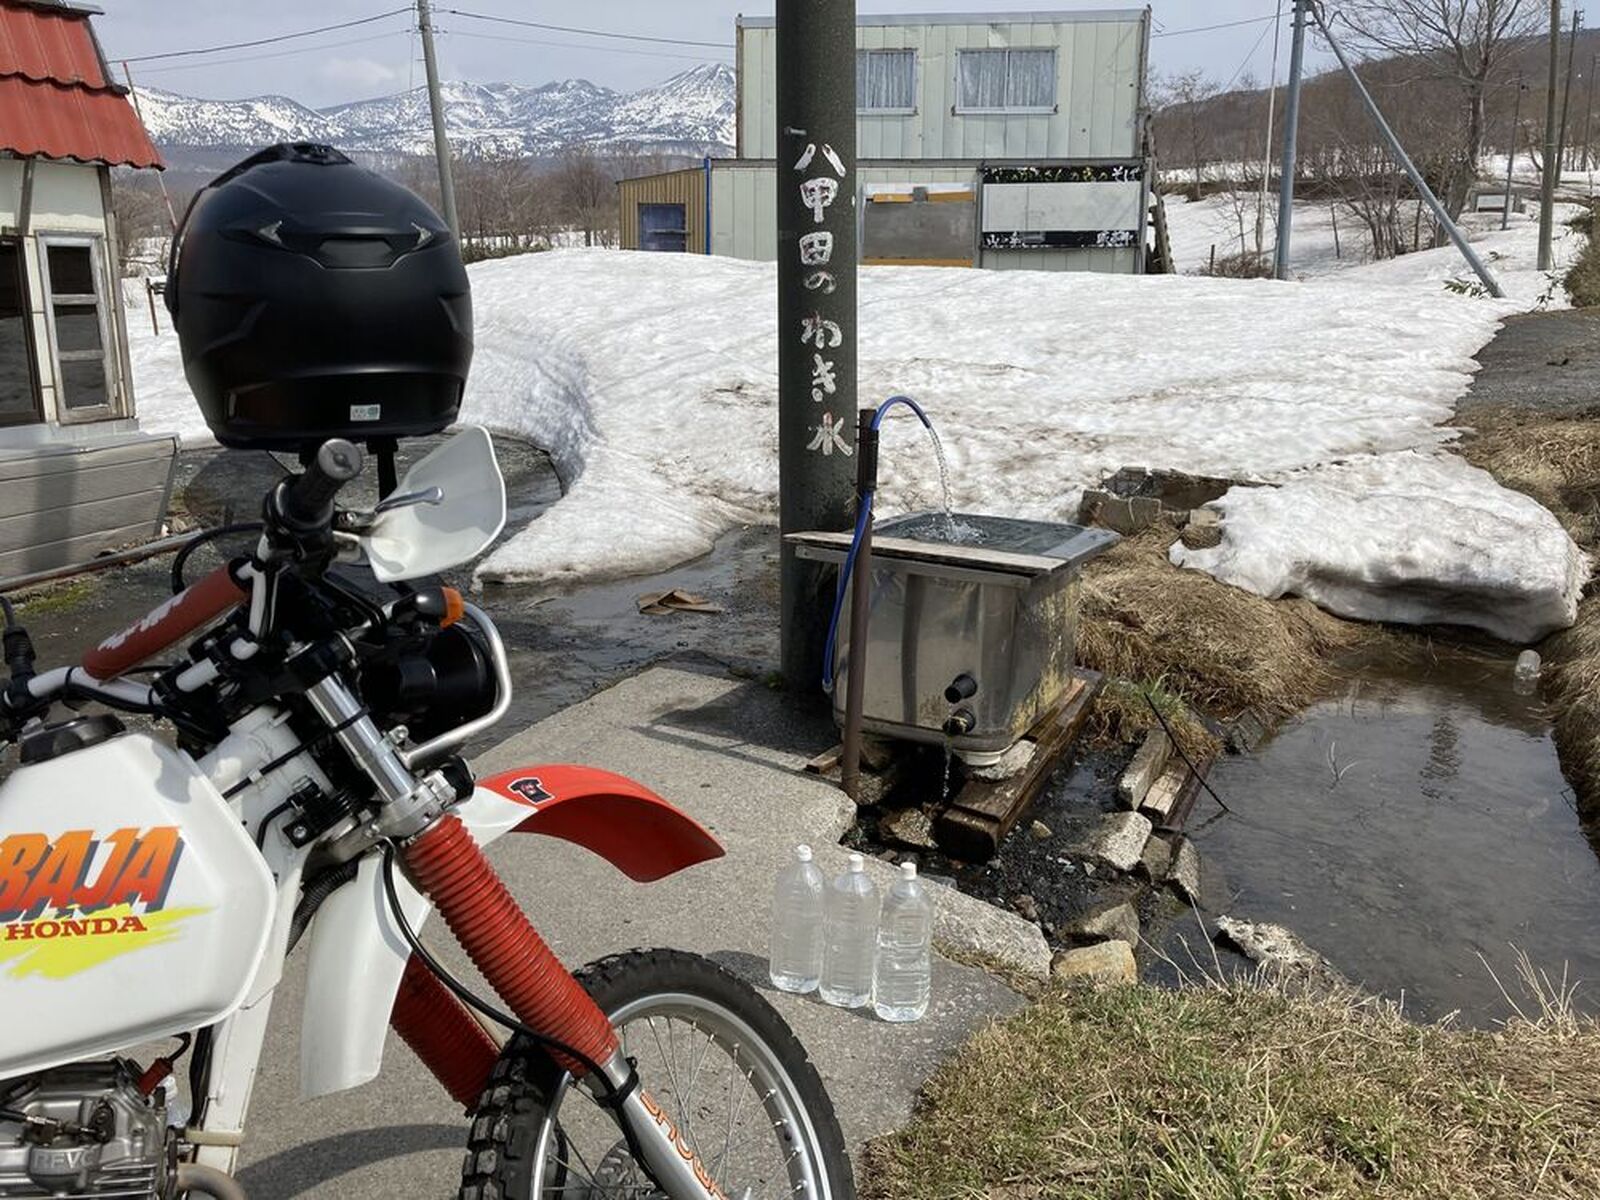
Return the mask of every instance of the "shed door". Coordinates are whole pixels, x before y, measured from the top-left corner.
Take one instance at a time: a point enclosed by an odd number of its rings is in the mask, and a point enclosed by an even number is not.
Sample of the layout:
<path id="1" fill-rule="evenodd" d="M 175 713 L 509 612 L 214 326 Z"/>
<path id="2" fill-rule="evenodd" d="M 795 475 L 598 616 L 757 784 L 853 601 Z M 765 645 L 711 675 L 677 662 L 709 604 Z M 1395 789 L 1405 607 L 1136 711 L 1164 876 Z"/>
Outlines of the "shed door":
<path id="1" fill-rule="evenodd" d="M 44 420 L 32 356 L 30 333 L 31 320 L 24 282 L 22 245 L 16 241 L 0 241 L 0 426 L 36 423 Z"/>
<path id="2" fill-rule="evenodd" d="M 640 248 L 647 251 L 685 252 L 687 233 L 685 204 L 640 203 L 639 208 Z"/>

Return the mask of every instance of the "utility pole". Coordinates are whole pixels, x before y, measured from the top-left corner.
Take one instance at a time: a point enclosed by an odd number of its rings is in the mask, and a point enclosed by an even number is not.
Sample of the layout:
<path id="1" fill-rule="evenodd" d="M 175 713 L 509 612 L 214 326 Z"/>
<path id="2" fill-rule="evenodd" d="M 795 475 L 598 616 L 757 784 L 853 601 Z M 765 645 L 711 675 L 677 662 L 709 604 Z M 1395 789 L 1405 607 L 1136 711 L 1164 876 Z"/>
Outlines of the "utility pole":
<path id="1" fill-rule="evenodd" d="M 1292 238 L 1292 214 L 1296 180 L 1297 136 L 1303 69 L 1307 10 L 1313 0 L 1294 0 L 1294 20 L 1281 168 L 1278 232 L 1274 275 L 1278 280 L 1287 279 Z"/>
<path id="2" fill-rule="evenodd" d="M 1574 63 L 1576 46 L 1582 15 L 1582 9 L 1575 9 L 1573 18 L 1561 111 L 1558 143 L 1560 164 L 1564 169 L 1567 159 L 1568 143 L 1567 139 L 1570 102 L 1574 71 Z"/>
<path id="3" fill-rule="evenodd" d="M 1539 241 L 1537 269 L 1548 272 L 1553 266 L 1553 209 L 1556 178 L 1559 171 L 1557 143 L 1557 75 L 1559 68 L 1559 46 L 1561 30 L 1561 0 L 1550 0 L 1550 25 L 1543 169 L 1542 173 Z"/>
<path id="4" fill-rule="evenodd" d="M 1520 113 L 1522 94 L 1526 89 L 1524 73 L 1518 71 L 1514 113 L 1508 145 L 1508 158 L 1504 204 L 1501 227 L 1502 231 L 1507 229 L 1512 205 L 1514 163 L 1516 155 L 1517 140 L 1520 129 Z"/>
<path id="5" fill-rule="evenodd" d="M 1597 67 L 1600 67 L 1600 54 L 1592 54 L 1591 59 L 1591 69 L 1588 76 L 1586 106 L 1583 140 L 1583 170 L 1592 171 L 1592 148 L 1591 135 L 1594 104 L 1595 76 Z"/>
<path id="6" fill-rule="evenodd" d="M 777 239 L 780 533 L 849 530 L 853 524 L 852 504 L 857 412 L 856 0 L 776 0 Z M 786 541 L 781 549 L 781 668 L 788 688 L 813 692 L 820 677 L 836 582 L 830 570 L 799 558 Z"/>
<path id="7" fill-rule="evenodd" d="M 1264 226 L 1272 159 L 1272 151 L 1278 66 L 1281 34 L 1283 0 L 1278 0 L 1275 14 L 1271 76 L 1269 80 L 1266 129 L 1264 137 L 1263 169 L 1256 217 L 1255 238 L 1256 253 L 1258 258 L 1264 254 Z"/>
<path id="8" fill-rule="evenodd" d="M 457 212 L 450 151 L 447 134 L 446 119 L 440 84 L 429 0 L 416 0 L 416 4 L 430 105 L 443 212 L 446 222 L 459 247 L 461 234 Z"/>

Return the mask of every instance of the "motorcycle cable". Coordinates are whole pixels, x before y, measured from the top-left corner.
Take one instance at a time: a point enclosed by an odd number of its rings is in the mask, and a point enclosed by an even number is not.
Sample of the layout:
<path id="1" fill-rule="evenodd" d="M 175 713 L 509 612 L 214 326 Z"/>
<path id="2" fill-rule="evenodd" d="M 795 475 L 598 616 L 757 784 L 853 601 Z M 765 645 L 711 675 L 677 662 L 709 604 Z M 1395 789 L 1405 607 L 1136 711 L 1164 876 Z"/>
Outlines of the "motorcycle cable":
<path id="1" fill-rule="evenodd" d="M 392 840 L 382 843 L 385 893 L 392 913 L 407 943 L 434 975 L 465 1004 L 497 1024 L 523 1035 L 541 1046 L 561 1053 L 582 1064 L 602 1082 L 610 1097 L 622 1090 L 613 1084 L 597 1062 L 580 1051 L 554 1038 L 536 1031 L 509 1013 L 484 1000 L 459 981 L 424 946 L 406 918 L 399 900 L 394 874 L 395 848 Z"/>
<path id="2" fill-rule="evenodd" d="M 391 913 L 406 942 L 434 976 L 465 1005 L 498 1024 L 548 1050 L 553 1050 L 583 1064 L 605 1089 L 605 1096 L 594 1098 L 597 1104 L 612 1111 L 635 1163 L 658 1189 L 663 1185 L 650 1168 L 632 1127 L 622 1117 L 622 1106 L 641 1086 L 635 1059 L 627 1058 L 629 1077 L 623 1085 L 615 1084 L 596 1061 L 571 1046 L 538 1031 L 480 997 L 457 979 L 427 950 L 405 916 L 399 900 L 394 873 L 396 849 L 391 839 L 382 843 L 384 889 Z"/>
<path id="3" fill-rule="evenodd" d="M 185 590 L 184 568 L 194 551 L 208 543 L 233 534 L 260 532 L 265 527 L 261 521 L 252 521 L 228 524 L 201 532 L 179 549 L 172 563 L 170 582 L 173 595 Z"/>

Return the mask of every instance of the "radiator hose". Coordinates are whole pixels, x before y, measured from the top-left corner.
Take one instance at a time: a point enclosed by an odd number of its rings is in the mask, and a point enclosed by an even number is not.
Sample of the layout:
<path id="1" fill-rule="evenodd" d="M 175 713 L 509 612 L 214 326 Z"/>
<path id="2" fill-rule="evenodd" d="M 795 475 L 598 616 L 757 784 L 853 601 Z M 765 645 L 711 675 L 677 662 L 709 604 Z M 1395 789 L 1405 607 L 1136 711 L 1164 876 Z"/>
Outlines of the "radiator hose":
<path id="1" fill-rule="evenodd" d="M 175 1195 L 179 1197 L 200 1195 L 215 1200 L 248 1200 L 246 1191 L 232 1176 L 215 1168 L 195 1163 L 180 1163 L 175 1172 Z"/>

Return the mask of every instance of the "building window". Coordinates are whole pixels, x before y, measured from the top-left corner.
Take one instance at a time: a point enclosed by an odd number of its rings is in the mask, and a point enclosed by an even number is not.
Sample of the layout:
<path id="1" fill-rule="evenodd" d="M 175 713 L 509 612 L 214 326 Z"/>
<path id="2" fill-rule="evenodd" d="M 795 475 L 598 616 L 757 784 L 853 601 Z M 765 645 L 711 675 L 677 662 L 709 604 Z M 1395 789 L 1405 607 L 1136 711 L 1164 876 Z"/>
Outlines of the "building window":
<path id="1" fill-rule="evenodd" d="M 647 251 L 686 252 L 687 231 L 685 204 L 640 203 L 638 207 L 640 234 L 639 248 Z"/>
<path id="2" fill-rule="evenodd" d="M 100 239 L 80 237 L 44 237 L 40 239 L 44 271 L 46 313 L 55 357 L 58 419 L 65 423 L 77 420 L 102 419 L 112 414 L 115 396 L 111 366 L 111 340 L 107 332 L 108 315 L 102 280 Z"/>
<path id="3" fill-rule="evenodd" d="M 1048 113 L 1056 110 L 1056 50 L 1051 49 L 991 49 L 959 51 L 957 55 L 957 97 L 955 111 L 959 113 Z"/>
<path id="4" fill-rule="evenodd" d="M 910 114 L 915 112 L 916 51 L 908 49 L 862 50 L 857 52 L 857 107 L 859 112 L 885 114 Z"/>
<path id="5" fill-rule="evenodd" d="M 0 242 L 0 426 L 36 423 L 43 420 L 30 347 L 30 314 L 23 278 L 23 255 L 21 245 L 15 241 Z"/>

